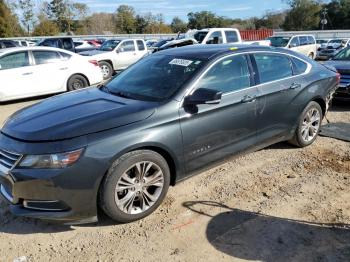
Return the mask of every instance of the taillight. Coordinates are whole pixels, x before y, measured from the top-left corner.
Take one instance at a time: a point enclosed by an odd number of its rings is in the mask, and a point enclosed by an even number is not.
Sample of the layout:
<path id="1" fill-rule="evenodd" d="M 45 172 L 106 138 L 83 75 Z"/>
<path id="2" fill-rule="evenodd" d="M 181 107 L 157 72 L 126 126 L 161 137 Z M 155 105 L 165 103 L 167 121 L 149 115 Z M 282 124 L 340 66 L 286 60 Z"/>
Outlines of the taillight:
<path id="1" fill-rule="evenodd" d="M 89 60 L 89 64 L 90 63 L 96 66 L 100 66 L 99 65 L 97 60 Z"/>
<path id="2" fill-rule="evenodd" d="M 340 82 L 341 76 L 339 72 L 336 73 L 337 84 L 341 83 Z"/>

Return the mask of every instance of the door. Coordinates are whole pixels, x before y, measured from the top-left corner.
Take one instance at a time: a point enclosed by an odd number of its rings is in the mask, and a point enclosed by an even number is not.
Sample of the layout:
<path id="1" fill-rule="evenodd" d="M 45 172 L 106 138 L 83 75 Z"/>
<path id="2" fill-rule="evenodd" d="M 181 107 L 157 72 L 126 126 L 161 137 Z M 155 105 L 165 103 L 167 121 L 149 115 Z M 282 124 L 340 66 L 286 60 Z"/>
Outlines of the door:
<path id="1" fill-rule="evenodd" d="M 147 48 L 144 41 L 140 40 L 136 40 L 137 48 L 138 52 L 137 50 L 137 56 L 138 60 L 145 56 L 147 53 Z"/>
<path id="2" fill-rule="evenodd" d="M 121 42 L 119 46 L 116 51 L 117 53 L 116 63 L 117 65 L 116 69 L 123 69 L 138 61 L 139 58 L 138 58 L 134 40 L 127 40 L 122 42 Z"/>
<path id="3" fill-rule="evenodd" d="M 194 108 L 181 107 L 179 111 L 183 137 L 184 153 L 187 171 L 190 172 L 200 168 L 234 153 L 236 153 L 249 147 L 255 143 L 256 125 L 256 106 L 255 97 L 257 94 L 257 89 L 251 86 L 253 82 L 250 71 L 250 65 L 245 55 L 232 55 L 216 62 L 200 79 L 195 85 L 195 89 L 204 88 L 220 91 L 224 94 L 220 103 L 216 105 L 199 105 Z"/>
<path id="4" fill-rule="evenodd" d="M 35 91 L 33 89 L 35 85 L 33 81 L 33 75 L 32 66 L 30 66 L 29 55 L 27 51 L 23 51 L 5 55 L 0 58 L 0 77 L 1 81 L 0 90 L 0 101 L 8 100 L 13 99 L 27 97 L 35 95 Z"/>
<path id="5" fill-rule="evenodd" d="M 33 51 L 32 52 L 34 60 L 35 65 L 33 67 L 33 78 L 36 84 L 35 88 L 38 93 L 43 94 L 53 93 L 67 90 L 66 89 L 66 81 L 68 77 L 69 73 L 69 62 L 63 60 L 58 52 L 54 51 L 42 50 Z"/>
<path id="6" fill-rule="evenodd" d="M 257 71 L 257 82 L 261 84 L 257 86 L 258 90 L 258 98 L 257 96 L 258 106 L 257 137 L 258 142 L 262 142 L 269 139 L 275 139 L 283 136 L 290 132 L 292 127 L 295 122 L 295 117 L 297 109 L 295 105 L 292 103 L 295 97 L 299 94 L 301 89 L 305 83 L 300 77 L 293 75 L 293 67 L 291 59 L 289 56 L 283 54 L 273 53 L 257 53 L 252 55 L 253 63 Z"/>
<path id="7" fill-rule="evenodd" d="M 289 48 L 294 51 L 298 52 L 298 48 L 300 48 L 300 46 L 299 37 L 295 36 L 297 37 L 292 37 L 292 39 L 290 41 Z"/>
<path id="8" fill-rule="evenodd" d="M 213 32 L 209 35 L 209 36 L 206 41 L 206 44 L 222 44 L 223 42 L 223 36 L 221 31 L 215 31 Z"/>

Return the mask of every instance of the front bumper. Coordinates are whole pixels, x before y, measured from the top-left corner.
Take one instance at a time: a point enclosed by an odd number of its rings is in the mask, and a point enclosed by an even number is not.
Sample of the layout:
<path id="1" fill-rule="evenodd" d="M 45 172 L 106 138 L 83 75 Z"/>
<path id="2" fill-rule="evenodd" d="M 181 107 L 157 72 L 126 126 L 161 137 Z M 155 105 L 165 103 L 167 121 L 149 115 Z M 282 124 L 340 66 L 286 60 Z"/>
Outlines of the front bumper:
<path id="1" fill-rule="evenodd" d="M 105 171 L 105 165 L 88 156 L 89 152 L 85 150 L 84 155 L 72 166 L 62 169 L 24 169 L 15 167 L 7 169 L 3 167 L 0 170 L 0 194 L 10 205 L 10 209 L 13 214 L 17 216 L 22 216 L 60 222 L 66 224 L 77 224 L 88 223 L 97 221 L 97 198 L 99 186 Z M 3 140 L 0 133 L 0 148 L 4 149 Z M 22 152 L 12 147 L 11 152 Z"/>

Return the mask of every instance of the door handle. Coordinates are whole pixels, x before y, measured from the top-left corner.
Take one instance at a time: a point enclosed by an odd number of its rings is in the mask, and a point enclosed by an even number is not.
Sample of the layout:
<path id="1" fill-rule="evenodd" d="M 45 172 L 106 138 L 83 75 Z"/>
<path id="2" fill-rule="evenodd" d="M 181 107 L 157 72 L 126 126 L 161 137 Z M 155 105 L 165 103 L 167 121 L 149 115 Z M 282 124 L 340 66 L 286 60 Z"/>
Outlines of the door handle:
<path id="1" fill-rule="evenodd" d="M 290 87 L 290 89 L 294 89 L 301 88 L 301 84 L 295 83 L 293 83 Z"/>
<path id="2" fill-rule="evenodd" d="M 63 67 L 65 68 L 61 68 L 58 70 L 67 70 L 69 68 L 67 67 Z"/>
<path id="3" fill-rule="evenodd" d="M 22 74 L 23 76 L 32 75 L 34 73 L 32 72 L 27 72 Z"/>
<path id="4" fill-rule="evenodd" d="M 243 103 L 249 103 L 257 101 L 256 100 L 256 96 L 254 96 L 256 95 L 252 96 L 247 95 L 243 97 L 241 101 Z"/>

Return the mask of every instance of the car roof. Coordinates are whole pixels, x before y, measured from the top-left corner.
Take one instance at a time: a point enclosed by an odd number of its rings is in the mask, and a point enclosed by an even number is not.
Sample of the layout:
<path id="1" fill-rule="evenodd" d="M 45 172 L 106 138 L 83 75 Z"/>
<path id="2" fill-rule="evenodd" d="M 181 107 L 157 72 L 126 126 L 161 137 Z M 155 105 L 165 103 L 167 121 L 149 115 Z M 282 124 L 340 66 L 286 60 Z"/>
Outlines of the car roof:
<path id="1" fill-rule="evenodd" d="M 289 53 L 289 52 L 281 48 L 270 47 L 266 46 L 250 45 L 226 44 L 204 45 L 198 44 L 187 46 L 178 48 L 174 48 L 161 51 L 154 54 L 159 54 L 176 56 L 181 57 L 194 57 L 198 59 L 209 60 L 213 59 L 219 56 L 235 52 L 238 53 L 257 51 L 278 51 L 284 53 Z"/>
<path id="2" fill-rule="evenodd" d="M 62 52 L 72 54 L 76 54 L 69 51 L 62 49 L 52 47 L 38 46 L 34 46 L 32 47 L 16 47 L 0 49 L 0 55 L 10 53 L 22 51 L 39 50 L 51 51 Z"/>

